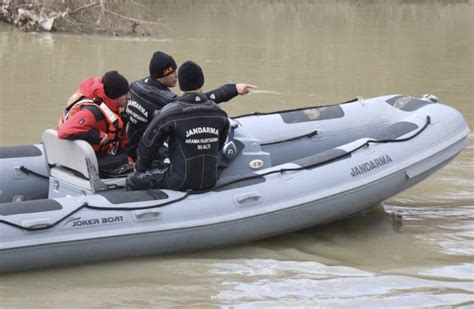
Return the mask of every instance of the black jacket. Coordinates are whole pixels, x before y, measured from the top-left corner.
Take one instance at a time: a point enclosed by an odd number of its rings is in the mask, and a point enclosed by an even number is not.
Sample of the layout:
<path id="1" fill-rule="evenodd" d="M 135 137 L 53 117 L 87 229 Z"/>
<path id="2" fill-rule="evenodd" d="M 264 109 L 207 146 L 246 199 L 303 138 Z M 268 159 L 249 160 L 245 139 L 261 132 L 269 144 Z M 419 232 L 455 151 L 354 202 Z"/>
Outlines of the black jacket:
<path id="1" fill-rule="evenodd" d="M 130 89 L 131 98 L 128 103 L 126 111 L 129 117 L 127 128 L 127 134 L 129 142 L 128 151 L 130 156 L 135 158 L 138 145 L 141 138 L 148 125 L 153 118 L 155 111 L 159 110 L 169 103 L 177 100 L 178 96 L 172 92 L 169 88 L 163 85 L 154 79 L 148 77 L 136 81 L 131 84 Z M 216 103 L 220 103 L 228 101 L 238 95 L 235 84 L 226 84 L 212 91 L 203 94 Z"/>
<path id="2" fill-rule="evenodd" d="M 185 93 L 179 100 L 164 107 L 152 120 L 139 144 L 137 152 L 137 159 L 135 167 L 138 172 L 144 172 L 151 167 L 152 162 L 164 142 L 168 140 L 170 168 L 166 174 L 165 188 L 177 190 L 191 189 L 196 190 L 204 190 L 212 188 L 218 180 L 218 154 L 225 142 L 229 128 L 229 122 L 227 114 L 217 106 L 214 102 L 207 99 L 205 94 Z"/>

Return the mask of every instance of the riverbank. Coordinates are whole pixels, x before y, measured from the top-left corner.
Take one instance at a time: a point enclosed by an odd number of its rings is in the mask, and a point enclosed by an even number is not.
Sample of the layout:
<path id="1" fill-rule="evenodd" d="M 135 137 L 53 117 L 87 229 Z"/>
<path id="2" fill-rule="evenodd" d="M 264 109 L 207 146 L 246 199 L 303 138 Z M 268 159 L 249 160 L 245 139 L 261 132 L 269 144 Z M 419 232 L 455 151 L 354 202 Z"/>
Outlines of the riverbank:
<path id="1" fill-rule="evenodd" d="M 59 0 L 4 0 L 0 6 L 0 19 L 15 26 L 24 31 L 43 31 L 47 32 L 54 31 L 80 33 L 90 34 L 97 33 L 119 36 L 117 35 L 155 35 L 159 33 L 160 25 L 159 21 L 153 14 L 146 1 L 139 2 L 126 0 L 117 1 L 109 0 L 92 1 L 84 0 L 67 1 Z"/>

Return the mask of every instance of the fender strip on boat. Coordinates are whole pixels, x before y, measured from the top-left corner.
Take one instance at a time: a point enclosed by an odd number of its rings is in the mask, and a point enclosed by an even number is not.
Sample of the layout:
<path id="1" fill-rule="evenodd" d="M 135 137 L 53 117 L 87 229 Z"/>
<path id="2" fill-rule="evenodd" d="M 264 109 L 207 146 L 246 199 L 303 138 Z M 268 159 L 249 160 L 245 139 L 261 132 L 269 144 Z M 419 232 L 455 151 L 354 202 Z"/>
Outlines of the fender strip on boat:
<path id="1" fill-rule="evenodd" d="M 229 118 L 233 119 L 236 119 L 251 116 L 260 116 L 277 114 L 294 112 L 298 111 L 302 111 L 310 109 L 314 109 L 319 108 L 333 106 L 351 103 L 356 102 L 362 100 L 359 98 L 355 98 L 341 103 L 335 104 L 331 104 L 314 106 L 298 108 L 285 110 L 276 111 L 268 112 L 255 112 L 247 114 L 240 115 L 232 117 Z"/>
<path id="2" fill-rule="evenodd" d="M 11 203 L 2 203 L 0 206 L 0 216 L 7 216 L 21 214 L 26 214 L 42 212 L 51 211 L 61 210 L 63 208 L 61 204 L 55 200 L 51 199 L 45 199 L 38 201 L 32 200 L 28 201 L 24 201 L 21 203 L 9 202 Z"/>
<path id="3" fill-rule="evenodd" d="M 29 157 L 40 156 L 43 154 L 41 150 L 37 147 L 34 145 L 23 145 L 19 146 L 5 147 L 0 147 L 0 159 L 9 159 L 14 158 Z"/>

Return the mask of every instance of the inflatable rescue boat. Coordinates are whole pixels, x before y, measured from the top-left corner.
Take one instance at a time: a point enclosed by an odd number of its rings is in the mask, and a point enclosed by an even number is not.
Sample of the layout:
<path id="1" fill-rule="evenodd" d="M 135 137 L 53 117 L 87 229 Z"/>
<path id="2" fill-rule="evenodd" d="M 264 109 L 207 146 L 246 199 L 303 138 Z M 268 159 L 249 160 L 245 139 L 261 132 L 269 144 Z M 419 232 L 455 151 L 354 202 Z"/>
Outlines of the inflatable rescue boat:
<path id="1" fill-rule="evenodd" d="M 240 243 L 291 232 L 340 219 L 373 207 L 421 181 L 448 163 L 467 146 L 470 131 L 462 115 L 454 109 L 441 103 L 433 96 L 425 96 L 421 99 L 402 95 L 390 95 L 369 99 L 358 99 L 335 105 L 311 107 L 268 113 L 256 113 L 233 118 L 227 143 L 223 150 L 223 170 L 218 184 L 211 190 L 204 192 L 181 192 L 168 190 L 124 191 L 125 177 L 103 179 L 99 177 L 97 158 L 88 142 L 59 140 L 55 129 L 43 132 L 41 144 L 0 148 L 0 273 L 34 268 L 132 256 L 153 255 Z"/>

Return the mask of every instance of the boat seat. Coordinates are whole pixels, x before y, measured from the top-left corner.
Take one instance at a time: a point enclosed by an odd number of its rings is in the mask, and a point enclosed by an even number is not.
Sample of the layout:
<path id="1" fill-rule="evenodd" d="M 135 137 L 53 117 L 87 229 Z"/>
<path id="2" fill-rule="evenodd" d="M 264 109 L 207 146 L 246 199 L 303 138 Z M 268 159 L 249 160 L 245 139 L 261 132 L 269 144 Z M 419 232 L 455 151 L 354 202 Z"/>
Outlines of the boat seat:
<path id="1" fill-rule="evenodd" d="M 98 162 L 97 157 L 92 147 L 88 142 L 81 140 L 69 140 L 59 139 L 57 131 L 52 129 L 47 129 L 42 136 L 42 141 L 46 153 L 47 161 L 50 167 L 50 176 L 91 192 L 95 192 L 107 190 L 113 188 L 125 186 L 125 178 L 119 178 L 101 179 L 99 176 Z"/>

